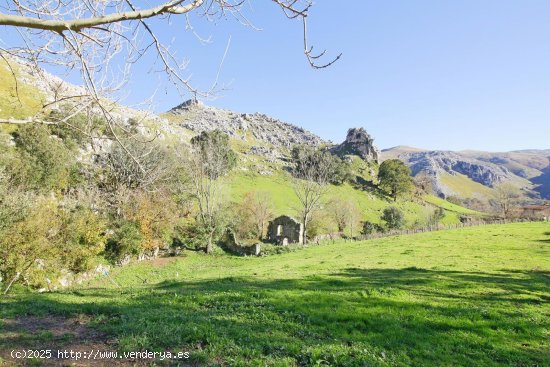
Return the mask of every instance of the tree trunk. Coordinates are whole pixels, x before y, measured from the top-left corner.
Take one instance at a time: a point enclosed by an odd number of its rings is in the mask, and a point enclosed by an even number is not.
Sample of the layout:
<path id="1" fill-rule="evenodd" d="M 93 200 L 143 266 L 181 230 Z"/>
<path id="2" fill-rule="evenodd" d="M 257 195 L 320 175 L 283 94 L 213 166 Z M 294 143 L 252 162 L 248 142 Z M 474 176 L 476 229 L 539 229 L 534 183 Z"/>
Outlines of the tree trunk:
<path id="1" fill-rule="evenodd" d="M 308 215 L 306 214 L 303 218 L 303 226 L 302 241 L 302 245 L 306 245 L 307 243 L 307 231 L 308 219 Z"/>
<path id="2" fill-rule="evenodd" d="M 15 276 L 8 285 L 4 292 L 4 295 L 6 295 L 15 281 L 17 281 L 21 274 L 21 272 L 17 272 Z"/>
<path id="3" fill-rule="evenodd" d="M 208 237 L 208 240 L 207 245 L 205 249 L 205 253 L 207 254 L 211 254 L 213 250 L 213 244 L 212 242 L 213 238 L 213 233 L 210 233 Z"/>

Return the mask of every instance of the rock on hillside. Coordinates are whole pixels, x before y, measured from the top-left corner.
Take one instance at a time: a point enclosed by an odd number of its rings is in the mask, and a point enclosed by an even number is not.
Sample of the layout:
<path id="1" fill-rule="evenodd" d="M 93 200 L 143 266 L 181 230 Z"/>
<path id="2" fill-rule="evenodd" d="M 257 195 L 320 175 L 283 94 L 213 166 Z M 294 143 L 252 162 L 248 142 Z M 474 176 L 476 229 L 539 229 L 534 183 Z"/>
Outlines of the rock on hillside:
<path id="1" fill-rule="evenodd" d="M 414 175 L 421 173 L 425 173 L 431 176 L 435 176 L 442 172 L 446 172 L 450 174 L 460 173 L 468 177 L 472 180 L 488 187 L 492 187 L 506 181 L 513 179 L 513 175 L 507 168 L 488 162 L 484 162 L 471 158 L 466 158 L 454 152 L 433 151 L 431 152 L 423 152 L 409 153 L 405 156 L 400 156 L 400 159 L 406 159 Z"/>
<path id="2" fill-rule="evenodd" d="M 550 163 L 545 151 L 527 151 L 500 153 L 495 153 L 472 151 L 453 152 L 449 151 L 431 151 L 407 147 L 396 147 L 382 151 L 382 160 L 398 158 L 405 162 L 411 169 L 414 176 L 424 174 L 431 179 L 435 192 L 441 196 L 458 195 L 442 182 L 442 174 L 459 175 L 464 175 L 472 181 L 491 188 L 501 183 L 509 183 L 526 190 L 525 193 L 530 195 L 530 189 L 534 188 L 544 198 L 549 198 L 548 191 L 544 186 L 548 184 L 545 175 Z"/>
<path id="3" fill-rule="evenodd" d="M 362 128 L 352 128 L 348 130 L 346 139 L 343 143 L 330 148 L 331 152 L 341 157 L 352 155 L 358 156 L 364 160 L 377 162 L 379 161 L 380 151 L 374 144 L 374 139 Z"/>
<path id="4" fill-rule="evenodd" d="M 296 144 L 319 145 L 326 143 L 320 137 L 304 129 L 260 113 L 246 114 L 216 108 L 208 106 L 197 100 L 189 100 L 170 110 L 166 115 L 173 123 L 196 133 L 218 129 L 235 139 L 245 140 L 251 138 L 258 142 L 270 145 L 276 148 L 289 148 Z"/>

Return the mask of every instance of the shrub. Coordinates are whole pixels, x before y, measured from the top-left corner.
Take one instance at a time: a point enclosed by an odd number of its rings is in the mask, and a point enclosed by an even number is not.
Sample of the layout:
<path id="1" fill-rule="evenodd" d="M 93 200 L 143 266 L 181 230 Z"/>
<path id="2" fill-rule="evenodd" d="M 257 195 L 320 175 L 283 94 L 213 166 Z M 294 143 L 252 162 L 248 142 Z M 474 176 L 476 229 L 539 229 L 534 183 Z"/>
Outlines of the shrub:
<path id="1" fill-rule="evenodd" d="M 140 250 L 139 254 L 147 252 L 151 252 L 164 246 L 163 244 L 169 243 L 173 237 L 175 224 L 175 218 L 177 215 L 177 209 L 173 198 L 167 193 L 159 191 L 150 193 L 142 191 L 136 191 L 130 195 L 125 205 L 123 206 L 124 218 L 135 223 L 140 232 L 141 238 Z"/>
<path id="2" fill-rule="evenodd" d="M 367 235 L 375 233 L 382 233 L 385 231 L 384 227 L 379 224 L 367 221 L 366 220 L 363 224 L 362 231 L 360 232 L 364 235 Z"/>
<path id="3" fill-rule="evenodd" d="M 110 261 L 114 263 L 129 255 L 138 255 L 141 250 L 142 237 L 138 227 L 137 223 L 130 221 L 123 221 L 114 229 L 114 233 L 108 240 L 105 249 L 105 257 Z"/>
<path id="4" fill-rule="evenodd" d="M 63 262 L 68 269 L 74 272 L 82 272 L 90 269 L 96 256 L 104 251 L 106 243 L 106 222 L 97 214 L 88 209 L 81 209 L 65 214 L 63 219 L 62 238 L 60 238 L 60 249 L 63 250 Z"/>
<path id="5" fill-rule="evenodd" d="M 307 236 L 309 240 L 311 240 L 318 236 L 333 233 L 338 230 L 337 229 L 331 218 L 326 211 L 316 211 L 312 217 L 308 227 Z"/>
<path id="6" fill-rule="evenodd" d="M 434 225 L 432 224 L 437 224 L 444 218 L 446 213 L 445 209 L 439 207 L 437 208 L 436 208 L 434 212 L 428 219 L 428 224 Z"/>
<path id="7" fill-rule="evenodd" d="M 52 136 L 50 131 L 44 126 L 33 124 L 20 127 L 14 135 L 14 139 L 16 146 L 17 155 L 10 165 L 11 174 L 15 178 L 17 183 L 32 189 L 43 191 L 66 189 L 71 183 L 71 171 L 73 171 L 75 163 L 71 156 L 70 152 L 59 138 Z"/>
<path id="8" fill-rule="evenodd" d="M 31 287 L 44 287 L 52 285 L 59 276 L 62 270 L 69 270 L 75 273 L 86 271 L 90 269 L 96 257 L 105 249 L 105 223 L 101 217 L 86 207 L 72 207 L 70 200 L 62 203 L 51 197 L 46 198 L 25 195 L 15 190 L 6 200 L 0 200 L 0 219 L 8 214 L 9 220 L 0 225 L 0 271 L 2 278 L 9 282 L 14 281 L 23 281 Z"/>
<path id="9" fill-rule="evenodd" d="M 384 210 L 381 219 L 385 222 L 388 229 L 399 229 L 403 227 L 405 223 L 405 219 L 402 211 L 395 207 L 389 207 Z"/>

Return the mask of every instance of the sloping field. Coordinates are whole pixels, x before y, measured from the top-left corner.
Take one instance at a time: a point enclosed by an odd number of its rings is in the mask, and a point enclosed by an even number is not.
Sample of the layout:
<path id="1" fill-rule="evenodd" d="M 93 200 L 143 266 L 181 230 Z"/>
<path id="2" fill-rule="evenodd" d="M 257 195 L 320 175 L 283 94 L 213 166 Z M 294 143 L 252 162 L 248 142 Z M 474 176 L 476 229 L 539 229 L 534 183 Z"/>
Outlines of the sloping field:
<path id="1" fill-rule="evenodd" d="M 396 203 L 375 193 L 357 189 L 347 183 L 339 186 L 331 185 L 324 198 L 325 201 L 335 198 L 352 200 L 357 206 L 361 213 L 361 220 L 366 220 L 377 223 L 381 221 L 380 217 L 384 209 L 390 206 L 395 206 L 404 212 L 408 228 L 412 226 L 417 222 L 424 226 L 428 218 L 434 212 L 437 207 L 441 207 L 447 211 L 442 221 L 443 224 L 454 224 L 459 223 L 459 214 L 478 216 L 483 214 L 459 206 L 432 196 L 426 196 L 420 199 L 411 200 L 400 198 Z M 277 172 L 269 176 L 263 176 L 252 173 L 237 172 L 232 175 L 228 184 L 228 195 L 237 200 L 242 199 L 246 192 L 255 191 L 268 193 L 273 200 L 274 214 L 279 215 L 284 214 L 294 216 L 300 207 L 298 199 L 292 188 L 292 179 L 283 173 Z"/>
<path id="2" fill-rule="evenodd" d="M 461 229 L 351 243 L 342 242 L 310 247 L 286 254 L 255 258 L 239 258 L 220 254 L 212 256 L 186 252 L 184 257 L 145 262 L 113 270 L 110 274 L 72 291 L 39 294 L 18 293 L 0 298 L 0 316 L 4 333 L 0 331 L 0 354 L 6 363 L 12 363 L 7 353 L 14 347 L 45 348 L 49 345 L 77 348 L 84 332 L 95 345 L 120 351 L 188 351 L 191 358 L 181 361 L 181 365 L 264 366 L 550 366 L 549 339 L 550 321 L 550 223 L 529 223 Z M 46 321 L 53 319 L 66 329 L 54 332 Z"/>

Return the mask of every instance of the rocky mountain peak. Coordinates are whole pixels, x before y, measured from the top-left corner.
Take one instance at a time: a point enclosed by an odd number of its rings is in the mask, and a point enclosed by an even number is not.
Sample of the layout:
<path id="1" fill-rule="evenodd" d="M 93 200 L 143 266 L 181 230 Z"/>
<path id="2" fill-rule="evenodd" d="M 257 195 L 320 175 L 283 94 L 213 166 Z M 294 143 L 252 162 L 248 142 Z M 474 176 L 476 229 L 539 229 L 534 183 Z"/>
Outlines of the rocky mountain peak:
<path id="1" fill-rule="evenodd" d="M 320 137 L 302 128 L 259 113 L 241 113 L 208 106 L 197 100 L 192 99 L 184 102 L 171 110 L 167 113 L 171 121 L 179 126 L 197 133 L 219 129 L 234 139 L 245 140 L 252 138 L 259 143 L 267 144 L 276 148 L 289 148 L 296 144 L 315 145 L 321 145 L 325 143 Z"/>
<path id="2" fill-rule="evenodd" d="M 379 162 L 380 151 L 374 144 L 374 138 L 371 137 L 364 128 L 352 128 L 348 130 L 346 140 L 342 143 L 331 148 L 331 152 L 340 156 L 355 155 L 361 157 L 363 160 Z"/>
<path id="3" fill-rule="evenodd" d="M 191 99 L 190 99 L 171 109 L 170 112 L 174 111 L 185 110 L 189 110 L 193 108 L 199 107 L 203 107 L 205 106 L 203 102 L 195 98 Z"/>

